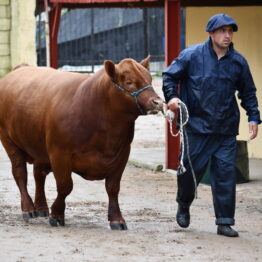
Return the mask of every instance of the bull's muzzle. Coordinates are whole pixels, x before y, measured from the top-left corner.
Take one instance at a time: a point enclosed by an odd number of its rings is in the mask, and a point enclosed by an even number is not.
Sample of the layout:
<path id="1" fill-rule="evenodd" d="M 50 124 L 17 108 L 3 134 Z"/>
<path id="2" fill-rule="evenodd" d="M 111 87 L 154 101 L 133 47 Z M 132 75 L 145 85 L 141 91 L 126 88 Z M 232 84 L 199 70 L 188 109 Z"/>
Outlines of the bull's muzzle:
<path id="1" fill-rule="evenodd" d="M 150 107 L 151 107 L 148 111 L 147 109 L 147 114 L 157 114 L 158 112 L 163 110 L 163 100 L 161 98 L 157 97 L 155 98 L 153 98 L 150 102 Z"/>

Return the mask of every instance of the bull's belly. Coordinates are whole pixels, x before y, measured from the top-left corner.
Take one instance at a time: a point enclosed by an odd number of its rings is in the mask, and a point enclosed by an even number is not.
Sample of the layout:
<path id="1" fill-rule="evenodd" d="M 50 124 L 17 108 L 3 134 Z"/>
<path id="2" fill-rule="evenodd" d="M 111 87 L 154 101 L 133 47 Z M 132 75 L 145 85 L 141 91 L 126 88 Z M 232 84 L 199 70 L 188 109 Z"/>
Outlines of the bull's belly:
<path id="1" fill-rule="evenodd" d="M 32 148 L 31 148 L 27 146 L 26 148 L 22 148 L 26 155 L 26 161 L 27 163 L 37 165 L 50 166 L 50 162 L 49 157 L 46 151 L 43 147 L 38 149 L 34 147 Z"/>
<path id="2" fill-rule="evenodd" d="M 94 152 L 91 154 L 79 155 L 73 158 L 73 171 L 81 176 L 85 179 L 90 180 L 101 180 L 114 175 L 122 174 L 127 162 L 130 150 L 128 145 L 125 150 L 122 150 L 113 155 L 107 155 L 103 153 L 99 152 Z"/>
<path id="3" fill-rule="evenodd" d="M 78 170 L 73 170 L 73 173 L 80 175 L 81 177 L 87 180 L 93 181 L 96 180 L 102 180 L 106 178 L 105 174 L 91 174 L 86 171 L 87 172 L 76 171 Z"/>
<path id="4" fill-rule="evenodd" d="M 86 162 L 74 162 L 72 170 L 75 173 L 79 175 L 85 179 L 90 180 L 100 180 L 105 179 L 109 171 L 106 167 L 105 163 L 102 163 L 102 161 L 98 161 L 98 160 L 90 162 L 87 158 L 85 161 Z"/>

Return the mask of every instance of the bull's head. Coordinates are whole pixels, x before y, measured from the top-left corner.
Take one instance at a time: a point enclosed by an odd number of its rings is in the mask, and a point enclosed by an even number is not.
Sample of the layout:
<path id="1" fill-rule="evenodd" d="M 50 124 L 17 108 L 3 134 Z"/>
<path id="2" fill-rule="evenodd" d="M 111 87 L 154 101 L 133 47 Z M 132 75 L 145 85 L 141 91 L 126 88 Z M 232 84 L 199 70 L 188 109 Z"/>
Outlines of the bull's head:
<path id="1" fill-rule="evenodd" d="M 107 73 L 111 79 L 114 86 L 122 91 L 127 94 L 132 96 L 136 104 L 138 110 L 140 114 L 155 114 L 162 110 L 163 106 L 163 102 L 161 98 L 156 94 L 152 86 L 152 78 L 148 69 L 150 58 L 150 55 L 139 63 L 132 59 L 125 59 L 121 61 L 118 65 L 115 65 L 114 62 L 108 60 L 104 62 L 105 68 Z"/>

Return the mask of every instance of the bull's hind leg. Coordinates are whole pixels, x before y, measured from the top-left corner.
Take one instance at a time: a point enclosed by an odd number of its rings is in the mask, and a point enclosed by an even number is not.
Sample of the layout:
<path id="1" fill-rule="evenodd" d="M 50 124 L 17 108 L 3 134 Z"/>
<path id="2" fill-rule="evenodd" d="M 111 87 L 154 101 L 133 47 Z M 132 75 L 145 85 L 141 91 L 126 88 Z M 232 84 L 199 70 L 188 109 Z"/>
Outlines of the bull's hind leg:
<path id="1" fill-rule="evenodd" d="M 12 166 L 12 170 L 13 176 L 20 191 L 21 197 L 21 207 L 23 215 L 23 217 L 26 221 L 28 219 L 36 216 L 33 202 L 27 190 L 27 173 L 26 158 L 26 154 L 15 145 L 7 138 L 3 138 L 3 136 L 2 135 L 1 140 L 3 145 L 11 161 Z"/>
<path id="2" fill-rule="evenodd" d="M 70 158 L 68 158 L 60 152 L 56 155 L 50 158 L 53 172 L 56 180 L 57 190 L 57 197 L 51 207 L 51 213 L 49 221 L 51 226 L 55 226 L 59 225 L 63 226 L 65 225 L 64 218 L 65 208 L 66 206 L 65 201 L 66 197 L 70 194 L 73 188 L 73 183 L 71 175 L 71 173 Z"/>
<path id="3" fill-rule="evenodd" d="M 35 208 L 35 213 L 36 211 L 37 216 L 42 217 L 48 217 L 49 215 L 49 211 L 46 199 L 45 190 L 44 188 L 45 186 L 46 175 L 48 174 L 44 165 L 40 165 L 36 164 L 34 166 L 34 170 L 35 186 L 36 184 L 35 191 L 35 200 L 34 204 Z"/>

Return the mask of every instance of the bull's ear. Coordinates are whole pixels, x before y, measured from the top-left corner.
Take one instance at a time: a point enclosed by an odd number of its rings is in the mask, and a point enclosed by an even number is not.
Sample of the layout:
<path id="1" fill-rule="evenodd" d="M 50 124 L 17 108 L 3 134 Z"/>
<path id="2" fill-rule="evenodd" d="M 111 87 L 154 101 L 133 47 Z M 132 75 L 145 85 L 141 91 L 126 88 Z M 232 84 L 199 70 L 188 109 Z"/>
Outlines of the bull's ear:
<path id="1" fill-rule="evenodd" d="M 150 56 L 149 54 L 145 59 L 144 59 L 139 63 L 142 65 L 146 68 L 148 69 L 149 68 Z"/>
<path id="2" fill-rule="evenodd" d="M 105 70 L 111 79 L 115 79 L 116 75 L 116 70 L 114 62 L 110 60 L 105 60 L 104 63 Z"/>

